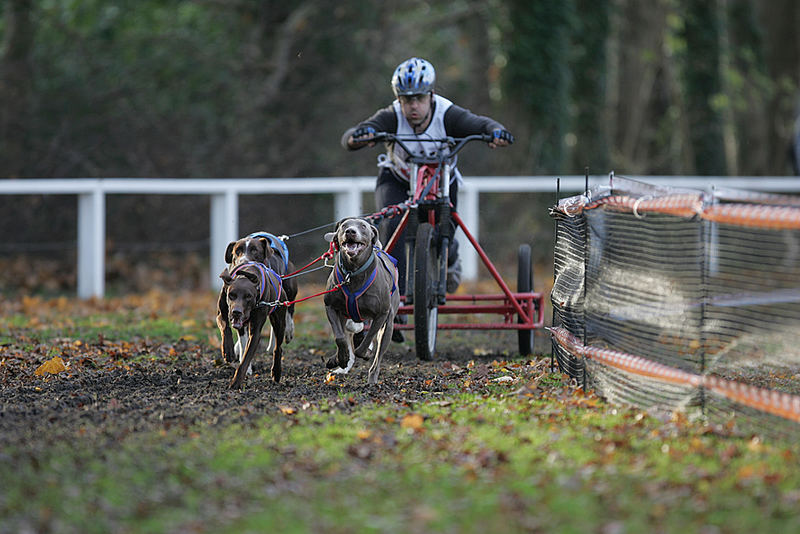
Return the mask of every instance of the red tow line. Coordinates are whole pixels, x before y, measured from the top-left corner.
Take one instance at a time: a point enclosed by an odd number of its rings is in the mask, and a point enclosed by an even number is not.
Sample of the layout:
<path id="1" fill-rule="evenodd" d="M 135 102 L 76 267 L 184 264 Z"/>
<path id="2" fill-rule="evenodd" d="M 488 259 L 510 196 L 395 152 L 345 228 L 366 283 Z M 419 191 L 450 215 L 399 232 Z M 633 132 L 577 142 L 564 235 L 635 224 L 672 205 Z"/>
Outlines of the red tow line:
<path id="1" fill-rule="evenodd" d="M 410 201 L 406 201 L 396 205 L 388 206 L 377 212 L 364 218 L 374 219 L 387 218 L 392 218 L 402 214 L 409 209 Z M 304 271 L 316 263 L 325 259 L 334 257 L 336 250 L 335 243 L 331 241 L 329 249 L 319 257 L 297 270 L 289 274 L 283 276 L 282 278 L 288 278 L 296 275 Z M 345 282 L 341 282 L 330 289 L 292 301 L 282 302 L 278 304 L 287 306 L 339 290 Z"/>
<path id="2" fill-rule="evenodd" d="M 335 245 L 333 241 L 331 241 L 329 249 L 319 257 L 298 270 L 281 278 L 286 278 L 297 275 L 319 261 L 325 259 L 333 257 L 336 251 Z M 323 291 L 298 299 L 292 301 L 280 302 L 279 305 L 287 306 L 317 297 L 329 293 L 339 290 L 344 282 L 342 282 L 334 286 L 330 289 Z"/>

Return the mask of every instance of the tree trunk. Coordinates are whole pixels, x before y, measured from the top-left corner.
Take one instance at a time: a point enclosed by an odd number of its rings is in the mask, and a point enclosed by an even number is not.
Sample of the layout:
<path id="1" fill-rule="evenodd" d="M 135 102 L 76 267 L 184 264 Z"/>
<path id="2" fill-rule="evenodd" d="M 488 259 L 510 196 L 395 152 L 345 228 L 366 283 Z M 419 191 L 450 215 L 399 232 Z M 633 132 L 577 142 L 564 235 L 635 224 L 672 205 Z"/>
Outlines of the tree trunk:
<path id="1" fill-rule="evenodd" d="M 608 149 L 608 120 L 605 113 L 607 68 L 607 45 L 609 30 L 609 0 L 577 0 L 577 10 L 581 15 L 577 20 L 573 41 L 576 54 L 572 64 L 573 79 L 572 96 L 573 104 L 576 109 L 574 120 L 574 146 L 572 156 L 574 170 L 580 170 L 587 166 L 592 174 L 608 173 L 610 161 Z"/>
<path id="2" fill-rule="evenodd" d="M 530 128 L 528 132 L 522 131 L 520 136 L 527 134 L 527 149 L 532 165 L 526 171 L 534 174 L 563 172 L 564 157 L 563 140 L 568 118 L 568 85 L 569 75 L 566 61 L 569 51 L 569 20 L 573 3 L 560 0 L 542 0 L 534 3 L 524 0 L 514 0 L 509 3 L 513 29 L 509 48 L 506 83 L 509 94 L 521 111 L 523 122 L 519 123 L 520 129 Z"/>
<path id="3" fill-rule="evenodd" d="M 722 87 L 720 60 L 720 22 L 718 3 L 705 0 L 684 0 L 685 18 L 684 36 L 686 44 L 684 83 L 686 107 L 690 127 L 689 140 L 694 150 L 694 159 L 697 172 L 702 175 L 712 175 L 721 176 L 727 174 L 725 162 L 725 152 L 722 133 L 722 119 L 720 113 L 713 105 L 713 99 L 721 95 Z"/>
<path id="4" fill-rule="evenodd" d="M 800 24 L 800 5 L 794 0 L 774 0 L 769 2 L 761 2 L 757 3 L 763 25 L 766 30 L 765 55 L 769 78 L 774 82 L 774 91 L 767 107 L 767 115 L 772 118 L 767 139 L 769 150 L 768 175 L 783 175 L 791 172 L 789 153 L 795 119 L 798 112 L 798 86 L 800 86 L 800 37 L 797 30 Z"/>
<path id="5" fill-rule="evenodd" d="M 609 120 L 610 134 L 615 150 L 612 160 L 627 173 L 648 173 L 651 166 L 648 131 L 651 124 L 661 119 L 650 115 L 650 107 L 663 54 L 662 50 L 665 30 L 665 10 L 663 2 L 641 2 L 637 0 L 619 0 L 616 6 L 618 16 L 613 19 L 612 42 L 610 57 L 609 84 L 609 106 L 613 117 Z"/>

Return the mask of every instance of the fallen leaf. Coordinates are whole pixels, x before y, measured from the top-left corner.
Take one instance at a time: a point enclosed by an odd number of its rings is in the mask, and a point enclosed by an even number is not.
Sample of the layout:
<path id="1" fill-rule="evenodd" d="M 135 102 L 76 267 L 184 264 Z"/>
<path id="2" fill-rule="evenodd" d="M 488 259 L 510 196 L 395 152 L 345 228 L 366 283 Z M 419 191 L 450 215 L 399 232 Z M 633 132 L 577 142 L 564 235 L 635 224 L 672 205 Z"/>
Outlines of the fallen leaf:
<path id="1" fill-rule="evenodd" d="M 35 372 L 35 375 L 40 376 L 47 374 L 57 374 L 67 369 L 63 361 L 60 357 L 57 356 L 43 363 Z"/>
<path id="2" fill-rule="evenodd" d="M 366 440 L 370 438 L 372 434 L 371 431 L 366 429 L 363 429 L 359 431 L 358 430 L 357 437 L 362 440 Z"/>
<path id="3" fill-rule="evenodd" d="M 295 413 L 297 411 L 292 407 L 286 406 L 282 406 L 279 408 L 282 413 L 286 415 L 291 415 Z"/>
<path id="4" fill-rule="evenodd" d="M 506 375 L 507 376 L 501 376 L 493 379 L 494 382 L 510 382 L 514 381 L 514 378 Z"/>
<path id="5" fill-rule="evenodd" d="M 759 437 L 755 436 L 749 441 L 747 446 L 750 451 L 755 452 L 761 452 L 765 449 Z"/>
<path id="6" fill-rule="evenodd" d="M 420 429 L 422 426 L 424 421 L 422 416 L 418 414 L 411 414 L 404 416 L 401 422 L 401 427 L 416 430 Z"/>

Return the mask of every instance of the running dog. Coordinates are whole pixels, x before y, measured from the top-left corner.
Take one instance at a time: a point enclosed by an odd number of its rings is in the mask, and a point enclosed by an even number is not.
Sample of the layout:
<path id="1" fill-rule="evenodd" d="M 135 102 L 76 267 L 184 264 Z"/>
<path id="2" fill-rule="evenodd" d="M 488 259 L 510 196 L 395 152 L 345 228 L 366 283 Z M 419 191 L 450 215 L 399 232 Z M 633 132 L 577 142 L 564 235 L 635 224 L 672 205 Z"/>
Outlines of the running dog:
<path id="1" fill-rule="evenodd" d="M 355 357 L 369 359 L 368 352 L 374 356 L 368 372 L 368 384 L 373 385 L 377 383 L 381 360 L 392 337 L 394 318 L 400 304 L 396 260 L 381 249 L 376 227 L 363 218 L 345 218 L 337 223 L 334 232 L 326 233 L 325 240 L 332 241 L 337 252 L 334 268 L 327 282 L 327 290 L 339 289 L 325 294 L 324 300 L 327 316 L 337 345 L 337 353 L 326 362 L 326 366 L 338 374 L 348 373 L 353 366 Z M 353 348 L 353 336 L 364 329 L 364 320 L 370 320 L 369 328 L 358 347 Z"/>
<path id="2" fill-rule="evenodd" d="M 224 285 L 222 292 L 224 296 L 227 312 L 218 309 L 217 320 L 223 339 L 223 354 L 226 347 L 232 347 L 231 328 L 235 329 L 240 337 L 237 346 L 243 343 L 240 361 L 230 385 L 234 390 L 242 387 L 246 375 L 251 372 L 251 364 L 260 341 L 263 327 L 269 318 L 270 325 L 270 338 L 267 353 L 271 352 L 273 356 L 271 375 L 275 382 L 279 382 L 281 377 L 282 343 L 284 339 L 288 312 L 284 303 L 288 300 L 281 283 L 281 277 L 273 270 L 262 262 L 245 262 L 231 269 L 226 268 L 220 275 Z M 224 355 L 226 361 L 232 361 L 233 356 L 232 352 Z"/>
<path id="3" fill-rule="evenodd" d="M 295 278 L 287 278 L 285 274 L 294 271 L 294 266 L 289 259 L 288 249 L 282 240 L 271 234 L 264 232 L 257 232 L 239 240 L 230 242 L 226 248 L 225 255 L 225 261 L 230 265 L 227 269 L 229 272 L 238 266 L 248 262 L 252 262 L 264 264 L 281 277 L 281 284 L 286 300 L 294 301 L 298 292 L 298 286 Z M 244 356 L 247 340 L 246 336 L 239 335 L 235 345 L 229 323 L 226 289 L 224 286 L 218 298 L 217 309 L 217 323 L 222 335 L 222 354 L 225 361 L 232 363 L 237 356 L 240 362 Z M 283 342 L 288 343 L 293 339 L 294 331 L 294 304 L 290 304 L 287 309 L 285 327 L 283 337 Z M 247 374 L 251 373 L 253 369 L 247 368 Z"/>

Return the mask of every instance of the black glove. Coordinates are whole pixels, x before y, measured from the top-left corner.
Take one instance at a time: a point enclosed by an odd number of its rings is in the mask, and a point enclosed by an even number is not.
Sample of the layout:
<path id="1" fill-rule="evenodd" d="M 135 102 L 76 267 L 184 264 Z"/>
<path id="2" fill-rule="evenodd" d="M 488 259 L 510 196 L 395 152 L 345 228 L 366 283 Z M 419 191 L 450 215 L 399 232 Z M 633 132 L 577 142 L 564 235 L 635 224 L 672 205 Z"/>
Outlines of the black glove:
<path id="1" fill-rule="evenodd" d="M 514 140 L 514 136 L 508 131 L 504 129 L 497 129 L 492 132 L 492 136 L 494 140 L 502 139 L 509 143 L 509 144 L 513 144 Z"/>
<path id="2" fill-rule="evenodd" d="M 353 141 L 362 142 L 367 139 L 360 139 L 358 138 L 370 136 L 370 134 L 375 135 L 376 131 L 373 127 L 369 126 L 363 126 L 354 130 L 352 135 Z"/>

